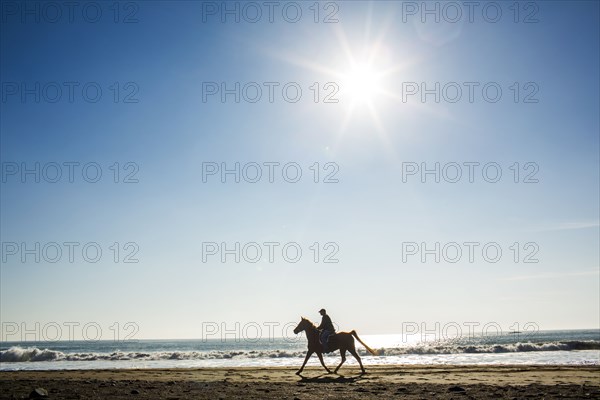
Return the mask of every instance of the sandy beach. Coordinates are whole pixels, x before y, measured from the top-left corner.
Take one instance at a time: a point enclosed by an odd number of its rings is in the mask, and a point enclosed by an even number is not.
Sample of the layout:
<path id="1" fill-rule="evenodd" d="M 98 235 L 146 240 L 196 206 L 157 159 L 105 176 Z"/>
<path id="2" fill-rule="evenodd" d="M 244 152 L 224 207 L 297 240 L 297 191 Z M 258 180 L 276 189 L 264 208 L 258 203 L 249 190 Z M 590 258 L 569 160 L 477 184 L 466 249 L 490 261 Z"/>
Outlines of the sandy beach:
<path id="1" fill-rule="evenodd" d="M 349 366 L 340 370 L 341 375 L 324 374 L 322 369 L 315 367 L 306 368 L 302 376 L 295 375 L 296 368 L 283 367 L 273 368 L 233 368 L 98 370 L 30 371 L 2 372 L 0 376 L 0 399 L 27 399 L 35 388 L 44 388 L 48 393 L 49 398 L 64 399 L 129 399 L 133 398 L 156 399 L 228 399 L 239 398 L 260 399 L 271 398 L 284 399 L 337 398 L 352 399 L 366 398 L 439 399 L 484 399 L 488 398 L 513 399 L 531 398 L 592 399 L 600 398 L 600 366 L 413 366 L 396 365 L 392 366 L 369 366 L 366 374 L 361 376 L 357 367 Z"/>

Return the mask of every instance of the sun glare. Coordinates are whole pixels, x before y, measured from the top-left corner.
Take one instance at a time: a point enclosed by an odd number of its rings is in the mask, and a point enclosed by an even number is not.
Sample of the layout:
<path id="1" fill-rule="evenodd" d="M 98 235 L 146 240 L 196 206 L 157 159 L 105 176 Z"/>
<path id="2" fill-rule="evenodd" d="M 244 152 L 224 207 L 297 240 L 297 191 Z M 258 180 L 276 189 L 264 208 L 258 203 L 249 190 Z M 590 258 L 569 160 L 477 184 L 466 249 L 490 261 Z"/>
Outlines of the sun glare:
<path id="1" fill-rule="evenodd" d="M 342 76 L 342 81 L 340 87 L 342 96 L 347 97 L 352 104 L 371 103 L 373 102 L 382 89 L 381 84 L 381 72 L 376 70 L 372 65 L 366 64 L 360 64 L 354 66 L 351 70 Z"/>
<path id="2" fill-rule="evenodd" d="M 363 38 L 353 35 L 350 40 L 342 28 L 336 27 L 337 41 L 333 47 L 323 49 L 323 54 L 330 54 L 332 58 L 318 61 L 309 57 L 303 57 L 295 53 L 276 55 L 289 62 L 300 66 L 311 72 L 322 74 L 336 86 L 335 102 L 341 105 L 334 110 L 340 110 L 340 134 L 343 135 L 347 130 L 352 128 L 353 119 L 362 123 L 366 119 L 371 121 L 373 127 L 370 131 L 375 132 L 385 139 L 387 135 L 385 124 L 386 118 L 389 117 L 390 106 L 400 100 L 401 96 L 397 91 L 399 75 L 421 60 L 413 56 L 404 55 L 401 59 L 402 52 L 397 50 L 393 52 L 386 42 L 386 34 L 391 22 L 382 25 L 378 33 L 371 33 L 368 29 Z M 369 20 L 365 23 L 370 27 L 372 22 Z"/>

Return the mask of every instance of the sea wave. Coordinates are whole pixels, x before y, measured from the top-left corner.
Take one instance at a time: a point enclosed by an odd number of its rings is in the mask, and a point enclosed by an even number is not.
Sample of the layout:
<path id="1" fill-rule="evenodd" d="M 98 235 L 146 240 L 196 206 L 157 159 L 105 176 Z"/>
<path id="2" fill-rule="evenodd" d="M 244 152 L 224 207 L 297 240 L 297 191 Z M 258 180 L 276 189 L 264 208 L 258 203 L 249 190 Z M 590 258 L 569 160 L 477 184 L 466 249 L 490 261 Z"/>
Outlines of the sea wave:
<path id="1" fill-rule="evenodd" d="M 14 346 L 4 351 L 0 351 L 0 362 L 27 362 L 50 361 L 107 361 L 140 360 L 152 361 L 159 360 L 202 360 L 221 359 L 244 358 L 280 358 L 301 357 L 306 353 L 299 351 L 294 352 L 292 351 L 272 350 L 268 351 L 222 351 L 200 352 L 193 351 L 157 352 L 126 352 L 118 351 L 110 353 L 68 353 L 47 349 L 41 349 L 34 347 L 25 348 L 18 346 Z"/>
<path id="2" fill-rule="evenodd" d="M 141 360 L 146 361 L 169 360 L 207 360 L 230 359 L 266 359 L 304 357 L 306 353 L 305 350 L 292 351 L 278 350 L 261 350 L 217 351 L 202 352 L 198 351 L 168 351 L 146 352 L 129 352 L 117 351 L 109 353 L 67 353 L 56 350 L 14 346 L 0 352 L 0 362 L 32 362 L 55 361 L 130 361 Z M 591 340 L 587 341 L 568 341 L 537 343 L 525 342 L 525 343 L 478 345 L 424 345 L 388 348 L 382 348 L 376 351 L 379 356 L 423 355 L 440 354 L 481 354 L 553 351 L 600 350 L 600 341 Z M 363 355 L 365 351 L 360 351 Z"/>
<path id="3" fill-rule="evenodd" d="M 596 350 L 600 350 L 600 341 L 590 340 L 588 341 L 568 341 L 535 343 L 527 342 L 523 343 L 501 344 L 460 345 L 425 345 L 381 349 L 378 351 L 379 355 L 395 356 L 413 354 L 421 355 L 434 354 L 481 354 L 529 352 L 552 351 Z"/>

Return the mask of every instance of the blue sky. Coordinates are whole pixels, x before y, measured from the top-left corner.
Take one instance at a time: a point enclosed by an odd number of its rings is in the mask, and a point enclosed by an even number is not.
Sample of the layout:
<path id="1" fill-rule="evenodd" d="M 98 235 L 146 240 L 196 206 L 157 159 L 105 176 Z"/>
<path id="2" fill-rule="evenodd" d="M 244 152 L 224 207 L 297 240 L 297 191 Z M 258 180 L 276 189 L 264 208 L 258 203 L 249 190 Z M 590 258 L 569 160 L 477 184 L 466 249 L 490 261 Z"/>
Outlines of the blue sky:
<path id="1" fill-rule="evenodd" d="M 320 307 L 327 307 L 340 328 L 370 333 L 400 333 L 402 322 L 495 322 L 504 328 L 533 321 L 542 329 L 594 328 L 600 326 L 599 233 L 599 7 L 597 2 L 536 2 L 537 9 L 521 7 L 517 24 L 510 3 L 497 3 L 503 12 L 497 23 L 488 22 L 477 9 L 473 21 L 445 22 L 403 14 L 403 2 L 320 2 L 319 24 L 313 21 L 312 3 L 297 3 L 304 13 L 298 22 L 290 23 L 276 10 L 272 24 L 264 16 L 257 24 L 217 15 L 204 15 L 202 2 L 147 2 L 121 3 L 118 24 L 108 3 L 101 3 L 102 16 L 97 23 L 88 23 L 77 8 L 72 23 L 64 18 L 55 23 L 25 15 L 25 22 L 3 2 L 0 61 L 2 86 L 1 155 L 4 173 L 13 166 L 58 163 L 66 175 L 65 162 L 98 163 L 103 175 L 97 183 L 86 182 L 77 168 L 73 184 L 63 176 L 56 184 L 4 174 L 0 193 L 2 221 L 1 315 L 2 322 L 96 322 L 106 329 L 113 323 L 136 322 L 140 338 L 200 338 L 202 322 L 290 322 L 302 315 L 317 320 Z M 229 243 L 297 242 L 304 251 L 300 262 L 288 263 L 278 253 L 275 262 L 221 262 L 217 255 L 202 260 L 203 242 Z M 234 163 L 296 162 L 304 174 L 298 183 L 288 183 L 277 173 L 274 182 L 223 182 L 215 176 L 202 180 L 203 162 Z M 474 261 L 421 260 L 420 253 L 402 260 L 406 242 L 434 247 L 436 243 L 496 243 L 504 253 L 498 263 L 487 262 L 478 251 Z M 11 254 L 10 243 L 34 243 L 97 242 L 104 253 L 97 263 L 88 262 L 76 251 L 72 264 L 64 254 L 56 264 Z M 264 95 L 257 103 L 210 96 L 203 103 L 203 86 L 207 81 L 227 85 L 278 82 L 273 103 Z M 462 165 L 463 177 L 456 183 L 410 175 L 403 183 L 402 172 L 409 165 Z M 408 82 L 432 88 L 454 82 L 465 91 L 457 103 L 416 95 L 401 101 Z M 65 90 L 55 103 L 26 94 L 22 102 L 20 84 L 32 89 L 38 81 L 41 89 L 49 83 L 79 82 L 71 103 Z M 339 183 L 312 182 L 315 162 L 323 175 L 325 162 L 337 165 Z M 316 82 L 324 95 L 327 81 L 337 85 L 336 103 L 314 102 L 311 87 Z M 291 81 L 303 89 L 297 103 L 285 102 L 279 89 Z M 480 168 L 489 162 L 499 166 L 503 174 L 496 184 L 483 179 Z M 494 103 L 485 100 L 480 89 L 489 82 L 502 89 L 502 98 Z M 89 82 L 102 89 L 102 97 L 94 103 L 85 100 L 80 89 Z M 322 263 L 328 242 L 338 245 L 337 263 Z M 125 243 L 135 242 L 137 263 L 123 263 Z M 472 184 L 467 180 L 465 163 L 480 163 Z M 473 103 L 467 100 L 465 82 L 476 82 Z M 323 23 L 324 14 L 335 11 L 338 22 Z M 523 183 L 524 174 L 535 170 L 536 183 Z M 117 241 L 121 249 L 116 264 L 110 246 Z M 135 167 L 137 183 L 121 182 Z M 316 241 L 321 250 L 316 264 L 310 246 Z M 138 22 L 124 24 L 122 18 L 131 11 Z M 533 248 L 538 263 L 522 262 Z M 119 183 L 113 183 L 115 162 L 119 162 Z M 535 103 L 522 102 L 536 88 Z M 515 162 L 520 172 L 517 184 L 513 179 Z M 510 246 L 520 247 L 517 263 Z M 518 102 L 513 101 L 515 81 L 519 89 Z M 522 22 L 531 13 L 538 23 Z M 220 10 L 224 2 L 208 2 Z"/>

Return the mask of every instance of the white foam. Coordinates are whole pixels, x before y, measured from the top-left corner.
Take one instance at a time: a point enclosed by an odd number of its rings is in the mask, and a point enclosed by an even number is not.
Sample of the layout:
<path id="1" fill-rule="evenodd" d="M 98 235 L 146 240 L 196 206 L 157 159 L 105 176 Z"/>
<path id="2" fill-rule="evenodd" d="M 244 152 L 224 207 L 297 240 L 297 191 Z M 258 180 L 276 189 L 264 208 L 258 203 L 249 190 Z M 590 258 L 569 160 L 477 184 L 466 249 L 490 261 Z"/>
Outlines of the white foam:
<path id="1" fill-rule="evenodd" d="M 30 347 L 13 346 L 4 351 L 0 351 L 0 362 L 6 363 L 23 362 L 68 361 L 122 361 L 199 360 L 258 359 L 277 359 L 296 358 L 305 356 L 305 350 L 240 350 L 218 351 L 177 351 L 129 352 L 117 351 L 109 353 L 92 352 L 74 353 L 64 353 L 60 351 Z M 383 348 L 378 350 L 378 355 L 384 357 L 392 356 L 415 355 L 473 354 L 488 354 L 588 350 L 600 350 L 600 342 L 593 340 L 588 341 L 574 341 L 539 343 L 525 343 L 478 345 L 440 344 L 424 344 L 413 346 Z M 366 354 L 363 349 L 358 349 L 361 354 Z"/>

